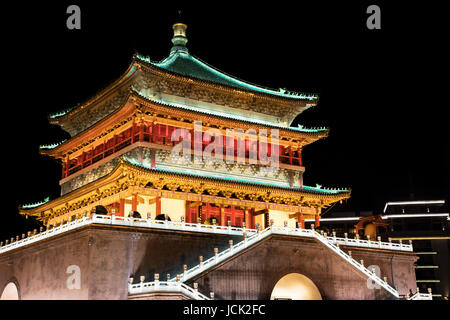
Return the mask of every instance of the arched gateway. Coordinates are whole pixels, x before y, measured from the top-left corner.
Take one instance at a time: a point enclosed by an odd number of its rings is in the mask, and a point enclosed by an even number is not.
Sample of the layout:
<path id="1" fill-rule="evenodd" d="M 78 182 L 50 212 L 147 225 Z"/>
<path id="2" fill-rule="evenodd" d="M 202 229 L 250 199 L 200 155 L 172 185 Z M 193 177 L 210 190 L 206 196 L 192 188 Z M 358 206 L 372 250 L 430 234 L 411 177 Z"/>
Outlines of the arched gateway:
<path id="1" fill-rule="evenodd" d="M 301 274 L 297 273 L 291 273 L 282 277 L 275 285 L 271 295 L 271 300 L 322 300 L 322 297 L 318 289 L 311 279 Z"/>
<path id="2" fill-rule="evenodd" d="M 18 289 L 15 283 L 11 282 L 9 282 L 5 287 L 0 297 L 0 300 L 19 300 L 19 296 Z"/>

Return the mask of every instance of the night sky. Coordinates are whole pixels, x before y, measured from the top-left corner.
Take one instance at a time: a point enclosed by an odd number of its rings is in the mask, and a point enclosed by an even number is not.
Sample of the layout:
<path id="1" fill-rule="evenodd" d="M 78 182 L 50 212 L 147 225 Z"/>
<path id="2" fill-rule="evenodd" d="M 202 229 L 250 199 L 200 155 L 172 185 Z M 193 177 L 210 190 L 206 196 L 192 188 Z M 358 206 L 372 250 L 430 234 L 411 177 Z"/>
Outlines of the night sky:
<path id="1" fill-rule="evenodd" d="M 192 54 L 223 71 L 244 80 L 268 87 L 320 94 L 319 104 L 298 116 L 295 122 L 308 126 L 326 126 L 331 128 L 330 137 L 304 148 L 305 184 L 315 186 L 317 182 L 325 187 L 352 187 L 352 198 L 344 204 L 334 206 L 333 211 L 354 211 L 371 210 L 380 213 L 386 201 L 409 200 L 413 193 L 415 200 L 449 199 L 449 185 L 448 82 L 448 49 L 444 47 L 449 35 L 444 33 L 445 9 L 402 1 L 396 5 L 378 1 L 330 4 L 322 1 L 310 1 L 315 4 L 273 2 L 265 4 L 261 1 L 243 6 L 241 2 L 215 2 L 200 6 L 157 6 L 155 1 L 123 1 L 123 6 L 111 2 L 59 1 L 52 4 L 43 2 L 21 3 L 4 10 L 2 20 L 3 60 L 3 144 L 3 205 L 0 236 L 2 240 L 39 226 L 35 221 L 18 216 L 18 205 L 41 201 L 48 196 L 53 199 L 59 196 L 60 165 L 52 159 L 39 155 L 38 145 L 62 141 L 70 136 L 59 128 L 48 124 L 47 117 L 49 113 L 71 107 L 88 99 L 123 74 L 136 51 L 157 60 L 165 59 L 171 47 L 172 23 L 179 22 L 177 10 L 182 9 L 182 22 L 187 23 L 188 47 Z M 77 3 L 81 8 L 81 30 L 67 30 L 66 25 L 66 7 Z M 367 30 L 366 25 L 366 7 L 377 3 L 381 8 L 381 30 Z"/>

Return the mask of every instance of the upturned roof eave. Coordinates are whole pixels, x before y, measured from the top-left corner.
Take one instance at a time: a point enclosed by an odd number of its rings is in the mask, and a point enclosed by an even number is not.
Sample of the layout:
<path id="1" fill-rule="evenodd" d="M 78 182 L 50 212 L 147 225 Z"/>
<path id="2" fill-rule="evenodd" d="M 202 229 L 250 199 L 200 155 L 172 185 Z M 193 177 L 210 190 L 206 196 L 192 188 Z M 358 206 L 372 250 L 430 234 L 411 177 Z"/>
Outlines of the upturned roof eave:
<path id="1" fill-rule="evenodd" d="M 132 163 L 122 157 L 120 161 L 109 174 L 97 180 L 91 182 L 56 199 L 48 201 L 38 206 L 29 209 L 25 209 L 21 206 L 19 206 L 19 212 L 21 215 L 32 216 L 37 216 L 43 211 L 47 210 L 66 202 L 70 201 L 78 196 L 81 196 L 89 193 L 103 185 L 114 181 L 115 177 L 121 174 L 120 170 L 128 168 L 135 169 L 144 173 L 153 173 L 174 176 L 178 176 L 182 178 L 202 179 L 202 180 L 215 182 L 235 184 L 257 188 L 265 187 L 265 191 L 269 192 L 272 190 L 285 190 L 307 196 L 312 195 L 327 197 L 334 197 L 338 198 L 331 202 L 336 202 L 350 197 L 351 189 L 347 189 L 332 193 L 325 192 L 325 190 L 309 190 L 315 188 L 309 187 L 305 188 L 294 188 L 270 185 L 265 185 L 261 183 L 257 183 L 237 181 L 231 179 L 210 177 L 199 175 L 194 175 L 186 173 L 175 173 L 162 169 L 154 168 L 150 168 Z"/>
<path id="2" fill-rule="evenodd" d="M 60 124 L 69 117 L 85 108 L 89 105 L 94 104 L 109 94 L 113 92 L 115 88 L 116 88 L 126 81 L 130 79 L 134 75 L 135 75 L 139 68 L 136 64 L 136 62 L 133 58 L 126 71 L 116 80 L 105 88 L 101 90 L 95 95 L 83 103 L 73 108 L 66 113 L 60 116 L 54 117 L 48 114 L 47 118 L 50 124 L 57 125 L 62 125 Z"/>

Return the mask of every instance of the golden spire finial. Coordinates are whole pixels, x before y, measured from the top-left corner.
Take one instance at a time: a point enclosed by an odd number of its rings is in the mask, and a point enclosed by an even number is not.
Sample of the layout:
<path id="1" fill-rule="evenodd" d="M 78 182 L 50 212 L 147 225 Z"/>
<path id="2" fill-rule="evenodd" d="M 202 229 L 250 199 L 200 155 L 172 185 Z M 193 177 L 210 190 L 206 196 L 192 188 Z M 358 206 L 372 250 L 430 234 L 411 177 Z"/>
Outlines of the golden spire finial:
<path id="1" fill-rule="evenodd" d="M 179 51 L 177 50 L 187 51 L 186 44 L 188 41 L 186 34 L 187 25 L 180 22 L 173 24 L 173 28 L 174 34 L 172 40 L 173 46 L 171 51 Z M 178 10 L 178 16 L 179 14 L 178 20 L 181 21 L 181 10 Z"/>

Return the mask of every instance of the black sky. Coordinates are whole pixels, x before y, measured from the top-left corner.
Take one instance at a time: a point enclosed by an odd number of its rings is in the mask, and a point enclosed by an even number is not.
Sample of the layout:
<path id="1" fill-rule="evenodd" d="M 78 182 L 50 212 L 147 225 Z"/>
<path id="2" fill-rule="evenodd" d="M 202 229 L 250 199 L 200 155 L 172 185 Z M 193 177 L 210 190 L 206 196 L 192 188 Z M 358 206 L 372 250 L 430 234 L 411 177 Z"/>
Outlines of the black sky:
<path id="1" fill-rule="evenodd" d="M 448 34 L 444 29 L 445 9 L 423 3 L 370 1 L 333 3 L 321 1 L 288 3 L 274 2 L 270 3 L 212 2 L 208 5 L 160 5 L 147 1 L 127 1 L 120 4 L 98 1 L 59 1 L 52 4 L 39 2 L 16 4 L 3 12 L 2 26 L 4 83 L 3 88 L 3 167 L 8 179 L 4 181 L 2 223 L 0 227 L 0 239 L 5 239 L 36 226 L 35 222 L 20 217 L 17 212 L 17 205 L 59 196 L 60 165 L 51 159 L 39 156 L 38 145 L 62 141 L 69 136 L 57 127 L 48 124 L 47 115 L 82 102 L 118 78 L 127 68 L 135 50 L 159 61 L 167 56 L 171 46 L 172 24 L 177 21 L 177 10 L 181 7 L 183 20 L 188 26 L 188 47 L 191 53 L 221 70 L 245 80 L 269 87 L 319 93 L 320 104 L 297 117 L 296 122 L 309 126 L 326 126 L 331 128 L 330 137 L 307 147 L 304 152 L 305 183 L 313 186 L 317 183 L 329 187 L 352 187 L 352 198 L 345 205 L 337 206 L 332 210 L 380 210 L 386 201 L 407 200 L 413 192 L 416 199 L 448 199 L 449 189 L 448 89 Z M 382 30 L 366 29 L 366 7 L 371 4 L 379 4 L 382 11 Z M 82 30 L 66 29 L 66 7 L 76 3 L 81 7 Z"/>

